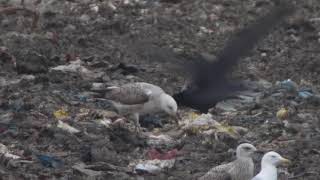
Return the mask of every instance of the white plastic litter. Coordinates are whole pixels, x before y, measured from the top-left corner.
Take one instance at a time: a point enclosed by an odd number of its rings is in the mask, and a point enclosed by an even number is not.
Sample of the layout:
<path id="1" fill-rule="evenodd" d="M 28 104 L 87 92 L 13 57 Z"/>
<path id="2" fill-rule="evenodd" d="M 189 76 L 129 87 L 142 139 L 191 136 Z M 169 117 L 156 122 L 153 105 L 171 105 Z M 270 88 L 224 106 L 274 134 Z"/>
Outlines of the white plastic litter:
<path id="1" fill-rule="evenodd" d="M 68 132 L 73 134 L 78 133 L 81 131 L 77 129 L 59 120 L 58 119 L 58 123 L 57 127 L 62 129 Z"/>

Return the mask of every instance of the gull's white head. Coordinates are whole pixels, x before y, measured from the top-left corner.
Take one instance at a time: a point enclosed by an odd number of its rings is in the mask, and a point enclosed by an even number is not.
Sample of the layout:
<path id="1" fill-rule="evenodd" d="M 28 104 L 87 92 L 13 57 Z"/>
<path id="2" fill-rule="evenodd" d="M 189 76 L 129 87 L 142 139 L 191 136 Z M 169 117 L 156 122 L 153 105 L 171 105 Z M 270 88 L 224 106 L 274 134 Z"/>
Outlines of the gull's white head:
<path id="1" fill-rule="evenodd" d="M 279 154 L 273 151 L 271 151 L 267 153 L 263 156 L 261 163 L 261 165 L 262 167 L 267 165 L 271 165 L 276 167 L 281 164 L 287 164 L 291 162 L 289 160 L 284 158 Z"/>
<path id="2" fill-rule="evenodd" d="M 242 143 L 244 144 L 241 144 L 237 147 L 236 152 L 236 154 L 237 158 L 250 157 L 251 157 L 253 153 L 257 151 L 256 147 L 251 144 L 247 143 Z"/>
<path id="3" fill-rule="evenodd" d="M 177 116 L 177 112 L 178 108 L 176 101 L 169 95 L 164 93 L 160 96 L 160 105 L 162 110 L 169 115 L 172 116 L 176 117 Z"/>

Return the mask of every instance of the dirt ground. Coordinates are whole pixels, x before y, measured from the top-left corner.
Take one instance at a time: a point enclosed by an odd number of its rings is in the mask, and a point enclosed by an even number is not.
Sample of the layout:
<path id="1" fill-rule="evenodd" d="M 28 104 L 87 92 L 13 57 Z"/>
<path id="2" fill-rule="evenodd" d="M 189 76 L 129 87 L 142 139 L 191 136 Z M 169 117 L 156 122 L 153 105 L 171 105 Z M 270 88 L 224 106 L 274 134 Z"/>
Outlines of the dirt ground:
<path id="1" fill-rule="evenodd" d="M 234 150 L 240 142 L 250 142 L 264 151 L 273 150 L 293 161 L 290 166 L 281 168 L 280 179 L 311 180 L 320 180 L 320 125 L 319 102 L 303 100 L 289 93 L 279 93 L 273 88 L 277 81 L 291 79 L 301 87 L 311 88 L 314 94 L 318 93 L 320 86 L 320 63 L 318 59 L 320 50 L 320 0 L 290 1 L 297 7 L 297 11 L 282 23 L 255 47 L 249 57 L 243 58 L 235 68 L 234 75 L 244 80 L 261 83 L 253 90 L 262 94 L 259 100 L 232 113 L 212 112 L 214 120 L 248 129 L 241 137 L 233 138 L 226 136 L 216 138 L 202 134 L 184 134 L 164 116 L 164 127 L 145 129 L 145 133 L 163 134 L 172 136 L 176 142 L 172 145 L 168 144 L 159 148 L 164 151 L 179 149 L 174 166 L 155 175 L 138 175 L 132 171 L 131 164 L 142 159 L 148 159 L 147 153 L 152 147 L 144 136 L 138 136 L 133 132 L 132 122 L 104 125 L 97 123 L 102 117 L 113 121 L 118 118 L 103 102 L 91 101 L 91 87 L 100 83 L 115 85 L 131 82 L 143 81 L 157 84 L 170 94 L 180 90 L 186 79 L 186 73 L 179 68 L 183 63 L 179 56 L 197 53 L 210 53 L 215 55 L 235 32 L 270 10 L 275 4 L 270 0 L 142 0 L 72 0 L 67 1 L 51 0 L 28 0 L 22 5 L 20 0 L 2 0 L 0 11 L 0 132 L 1 144 L 5 145 L 10 153 L 20 157 L 19 161 L 6 156 L 2 153 L 0 161 L 0 179 L 160 179 L 193 179 L 203 174 L 212 167 L 234 159 Z M 62 121 L 81 131 L 76 133 L 69 133 L 56 125 L 60 116 L 66 116 Z M 289 115 L 286 121 L 280 120 L 275 116 L 280 107 L 289 108 Z M 68 65 L 79 61 L 78 67 L 71 70 L 56 70 L 61 65 Z M 184 119 L 188 119 L 194 110 L 183 107 L 179 107 Z M 85 163 L 90 170 L 83 172 L 74 166 L 79 163 Z M 60 160 L 54 163 L 50 160 L 45 161 L 40 155 L 53 156 Z M 259 162 L 262 157 L 255 157 L 256 171 L 259 171 Z"/>

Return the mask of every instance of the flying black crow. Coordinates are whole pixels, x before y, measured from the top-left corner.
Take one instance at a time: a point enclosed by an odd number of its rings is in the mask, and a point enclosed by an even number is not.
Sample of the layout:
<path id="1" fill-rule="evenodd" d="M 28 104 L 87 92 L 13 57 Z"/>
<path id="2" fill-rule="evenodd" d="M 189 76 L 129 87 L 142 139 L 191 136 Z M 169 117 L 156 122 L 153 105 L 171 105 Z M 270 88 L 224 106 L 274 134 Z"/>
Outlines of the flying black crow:
<path id="1" fill-rule="evenodd" d="M 205 113 L 218 102 L 228 98 L 233 95 L 238 86 L 228 80 L 226 75 L 230 73 L 230 69 L 238 62 L 240 58 L 247 56 L 256 43 L 273 29 L 273 27 L 283 20 L 286 16 L 292 13 L 294 9 L 293 6 L 285 2 L 282 2 L 277 5 L 268 13 L 260 18 L 254 23 L 241 30 L 232 38 L 229 41 L 224 48 L 218 55 L 216 61 L 208 61 L 202 56 L 193 57 L 193 62 L 191 66 L 192 77 L 187 87 L 173 96 L 179 105 L 187 106 L 198 110 Z"/>

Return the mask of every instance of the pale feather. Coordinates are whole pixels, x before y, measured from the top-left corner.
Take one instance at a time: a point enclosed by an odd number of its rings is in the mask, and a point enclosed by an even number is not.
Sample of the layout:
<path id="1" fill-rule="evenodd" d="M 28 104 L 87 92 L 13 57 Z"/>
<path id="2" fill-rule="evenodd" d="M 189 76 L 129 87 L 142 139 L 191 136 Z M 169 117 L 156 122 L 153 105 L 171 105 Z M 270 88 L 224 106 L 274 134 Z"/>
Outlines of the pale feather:
<path id="1" fill-rule="evenodd" d="M 105 97 L 110 100 L 120 103 L 124 105 L 134 105 L 143 104 L 154 98 L 158 96 L 162 93 L 164 92 L 160 87 L 147 83 L 141 82 L 137 82 L 139 83 L 131 83 L 123 85 L 118 87 L 114 87 L 114 86 L 109 88 L 109 91 L 106 92 Z"/>

